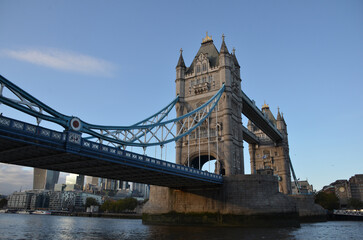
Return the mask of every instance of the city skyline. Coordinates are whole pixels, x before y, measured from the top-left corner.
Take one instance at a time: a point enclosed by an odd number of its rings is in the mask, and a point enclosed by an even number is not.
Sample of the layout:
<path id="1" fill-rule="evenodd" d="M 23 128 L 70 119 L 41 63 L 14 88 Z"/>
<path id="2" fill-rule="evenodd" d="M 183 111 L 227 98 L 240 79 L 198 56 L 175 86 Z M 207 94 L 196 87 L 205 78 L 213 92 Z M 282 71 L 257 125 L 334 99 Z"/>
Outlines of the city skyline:
<path id="1" fill-rule="evenodd" d="M 83 120 L 97 124 L 130 125 L 154 113 L 175 97 L 175 69 L 181 47 L 186 65 L 190 65 L 207 30 L 219 50 L 223 32 L 229 52 L 235 47 L 237 58 L 241 67 L 242 89 L 260 107 L 266 102 L 275 116 L 279 107 L 285 118 L 289 135 L 290 155 L 298 178 L 309 181 L 317 190 L 338 179 L 348 179 L 363 169 L 363 162 L 359 150 L 363 128 L 359 123 L 363 113 L 360 109 L 363 70 L 362 65 L 363 15 L 361 11 L 363 3 L 359 1 L 312 1 L 298 2 L 280 1 L 268 2 L 228 1 L 224 3 L 202 1 L 184 6 L 161 1 L 157 4 L 145 2 L 131 3 L 108 2 L 103 4 L 93 1 L 70 3 L 60 3 L 41 1 L 24 2 L 2 1 L 0 5 L 0 33 L 3 37 L 0 41 L 0 56 L 1 74 L 40 100 L 62 113 L 78 116 Z M 4 193 L 4 188 L 12 184 L 13 191 L 18 190 L 32 179 L 33 169 L 10 165 L 0 164 L 0 194 Z M 33 123 L 33 119 L 0 105 L 0 113 Z M 245 173 L 250 174 L 248 144 L 244 143 Z M 173 161 L 175 153 L 173 147 L 168 147 L 167 160 Z M 43 126 L 61 129 L 57 126 L 42 122 Z M 66 174 L 61 173 L 59 181 L 64 181 Z M 243 124 L 247 127 L 247 119 L 243 118 Z M 225 11 L 220 10 L 221 5 L 225 6 Z"/>

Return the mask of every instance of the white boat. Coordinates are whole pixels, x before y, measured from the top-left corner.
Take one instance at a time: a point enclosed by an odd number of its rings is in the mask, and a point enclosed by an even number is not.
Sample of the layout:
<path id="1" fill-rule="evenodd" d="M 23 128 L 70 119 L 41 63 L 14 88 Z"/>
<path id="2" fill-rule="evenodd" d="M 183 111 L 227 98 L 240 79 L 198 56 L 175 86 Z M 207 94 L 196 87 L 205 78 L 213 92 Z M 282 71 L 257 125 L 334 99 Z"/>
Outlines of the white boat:
<path id="1" fill-rule="evenodd" d="M 7 209 L 2 209 L 1 208 L 0 213 L 7 213 Z"/>
<path id="2" fill-rule="evenodd" d="M 51 212 L 50 211 L 42 210 L 37 210 L 33 212 L 32 213 L 32 214 L 41 215 L 51 215 Z"/>
<path id="3" fill-rule="evenodd" d="M 20 210 L 15 213 L 22 214 L 29 214 L 31 213 L 25 210 Z"/>

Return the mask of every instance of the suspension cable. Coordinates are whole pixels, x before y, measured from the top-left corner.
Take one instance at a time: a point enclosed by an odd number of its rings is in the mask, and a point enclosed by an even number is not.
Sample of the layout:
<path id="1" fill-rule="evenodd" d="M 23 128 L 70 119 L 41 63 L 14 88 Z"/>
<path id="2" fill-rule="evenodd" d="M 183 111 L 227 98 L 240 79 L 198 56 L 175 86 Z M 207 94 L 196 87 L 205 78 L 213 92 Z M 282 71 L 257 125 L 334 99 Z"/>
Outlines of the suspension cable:
<path id="1" fill-rule="evenodd" d="M 190 155 L 189 157 L 190 151 L 189 147 L 190 139 L 190 135 L 192 134 L 188 134 L 188 167 L 190 167 L 190 163 L 189 165 L 190 161 Z M 188 130 L 189 128 L 189 116 L 187 120 L 188 122 Z"/>
<path id="2" fill-rule="evenodd" d="M 162 155 L 163 145 L 160 145 L 160 150 L 161 148 L 160 153 L 160 158 L 162 161 Z"/>
<path id="3" fill-rule="evenodd" d="M 218 142 L 218 109 L 219 111 L 218 103 L 215 109 L 216 109 L 216 140 L 217 154 L 216 161 L 217 159 L 217 163 L 220 167 L 219 159 L 219 155 Z M 222 169 L 219 169 L 219 173 L 221 170 Z"/>
<path id="4" fill-rule="evenodd" d="M 199 168 L 198 168 L 200 171 L 201 167 L 201 162 L 200 147 L 200 125 L 198 128 L 198 136 L 199 134 L 198 140 L 199 144 L 197 145 L 199 145 L 198 149 L 199 155 Z"/>
<path id="5" fill-rule="evenodd" d="M 208 129 L 207 133 L 208 137 L 207 139 L 208 147 L 208 168 L 209 168 L 208 172 L 210 172 L 210 131 L 209 127 L 210 129 L 209 120 L 209 116 L 207 120 Z"/>

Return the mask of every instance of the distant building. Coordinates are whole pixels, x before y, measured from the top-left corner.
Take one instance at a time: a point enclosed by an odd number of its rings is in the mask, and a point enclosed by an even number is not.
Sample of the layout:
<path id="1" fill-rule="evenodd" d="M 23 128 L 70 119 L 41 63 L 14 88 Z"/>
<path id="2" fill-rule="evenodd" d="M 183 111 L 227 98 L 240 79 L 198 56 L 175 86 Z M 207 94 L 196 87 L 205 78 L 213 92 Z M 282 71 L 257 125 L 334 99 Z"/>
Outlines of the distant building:
<path id="1" fill-rule="evenodd" d="M 337 180 L 329 185 L 323 187 L 322 191 L 328 193 L 334 193 L 338 198 L 340 202 L 340 207 L 343 208 L 348 206 L 349 199 L 353 198 L 358 200 L 363 201 L 363 174 L 356 174 L 349 179 L 349 181 L 344 179 Z"/>
<path id="2" fill-rule="evenodd" d="M 33 183 L 33 189 L 38 190 L 53 190 L 55 185 L 56 184 L 57 184 L 59 177 L 59 171 L 55 171 L 49 170 L 44 169 L 34 168 Z"/>
<path id="3" fill-rule="evenodd" d="M 91 184 L 92 183 L 87 183 L 85 186 L 84 191 L 88 193 L 99 194 L 101 193 L 101 188 L 99 186 Z"/>
<path id="4" fill-rule="evenodd" d="M 102 202 L 102 196 L 89 193 L 84 192 L 80 192 L 76 194 L 75 206 L 78 207 L 83 207 L 87 204 L 86 203 L 87 198 L 94 198 L 101 206 Z"/>
<path id="5" fill-rule="evenodd" d="M 54 210 L 73 210 L 75 205 L 76 196 L 76 192 L 70 191 L 65 191 L 61 192 L 51 192 L 49 202 L 49 209 Z"/>
<path id="6" fill-rule="evenodd" d="M 352 198 L 351 193 L 351 187 L 348 181 L 346 180 L 337 180 L 329 185 L 334 186 L 334 191 L 335 195 L 339 198 L 340 206 L 342 208 L 347 207 L 349 198 Z"/>
<path id="7" fill-rule="evenodd" d="M 66 189 L 66 184 L 56 184 L 54 188 L 54 191 L 64 191 L 65 187 Z"/>
<path id="8" fill-rule="evenodd" d="M 70 174 L 66 176 L 66 183 L 67 187 L 66 187 L 65 191 L 82 190 L 83 190 L 84 184 L 84 180 L 85 176 L 83 175 L 74 174 Z"/>
<path id="9" fill-rule="evenodd" d="M 292 189 L 292 194 L 312 194 L 314 192 L 312 184 L 311 186 L 307 180 L 303 180 L 305 181 L 298 181 L 299 187 L 300 187 L 300 191 L 299 192 L 296 186 L 294 181 L 291 183 Z"/>
<path id="10" fill-rule="evenodd" d="M 81 191 L 82 189 L 80 185 L 76 184 L 66 184 L 66 188 L 65 186 L 64 191 Z"/>
<path id="11" fill-rule="evenodd" d="M 49 196 L 50 191 L 46 191 L 48 190 L 44 191 L 36 192 L 31 196 L 30 209 L 33 210 L 40 209 L 44 209 L 49 207 Z"/>
<path id="12" fill-rule="evenodd" d="M 81 187 L 82 191 L 84 187 L 85 176 L 83 175 L 78 175 L 76 179 L 76 184 Z"/>
<path id="13" fill-rule="evenodd" d="M 102 197 L 99 195 L 92 194 L 83 192 L 69 191 L 65 191 L 61 192 L 53 192 L 50 194 L 49 205 L 49 209 L 54 210 L 74 210 L 74 209 L 83 211 L 85 209 L 83 209 L 86 203 L 86 198 L 90 197 L 94 198 L 99 204 L 102 204 Z"/>
<path id="14" fill-rule="evenodd" d="M 132 196 L 135 197 L 140 197 L 146 199 L 150 198 L 149 197 L 149 193 L 150 189 L 149 185 L 145 184 L 137 183 L 132 183 Z"/>
<path id="15" fill-rule="evenodd" d="M 27 192 L 15 192 L 9 196 L 7 205 L 9 209 L 30 209 L 31 200 L 33 193 Z"/>
<path id="16" fill-rule="evenodd" d="M 361 201 L 363 201 L 363 174 L 356 174 L 349 179 L 349 183 L 351 192 L 351 197 L 353 198 L 358 199 Z"/>
<path id="17" fill-rule="evenodd" d="M 92 177 L 91 184 L 97 186 L 99 186 L 99 178 L 97 177 Z"/>
<path id="18" fill-rule="evenodd" d="M 8 201 L 8 208 L 13 209 L 20 209 L 33 210 L 43 208 L 48 208 L 49 206 L 49 195 L 50 191 L 46 190 L 29 190 L 31 191 L 19 192 L 15 192 L 9 196 Z"/>

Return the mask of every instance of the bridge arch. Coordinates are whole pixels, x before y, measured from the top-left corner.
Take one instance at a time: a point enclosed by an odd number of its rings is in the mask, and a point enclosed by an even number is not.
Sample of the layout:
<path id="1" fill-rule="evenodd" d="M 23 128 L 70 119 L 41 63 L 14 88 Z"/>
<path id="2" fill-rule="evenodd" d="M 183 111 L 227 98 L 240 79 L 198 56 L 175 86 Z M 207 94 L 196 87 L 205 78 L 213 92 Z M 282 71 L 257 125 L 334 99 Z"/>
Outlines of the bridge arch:
<path id="1" fill-rule="evenodd" d="M 199 153 L 195 153 L 189 156 L 189 166 L 198 169 L 203 169 L 203 166 L 209 162 L 209 161 L 213 162 L 214 166 L 211 167 L 214 168 L 214 173 L 219 174 L 225 175 L 226 170 L 225 169 L 226 165 L 222 159 L 220 158 L 219 157 L 217 161 L 217 154 L 214 152 L 210 152 L 209 156 L 207 152 L 202 151 L 199 156 Z M 188 156 L 184 161 L 184 165 L 188 166 Z M 199 162 L 199 158 L 200 160 L 200 165 Z"/>

